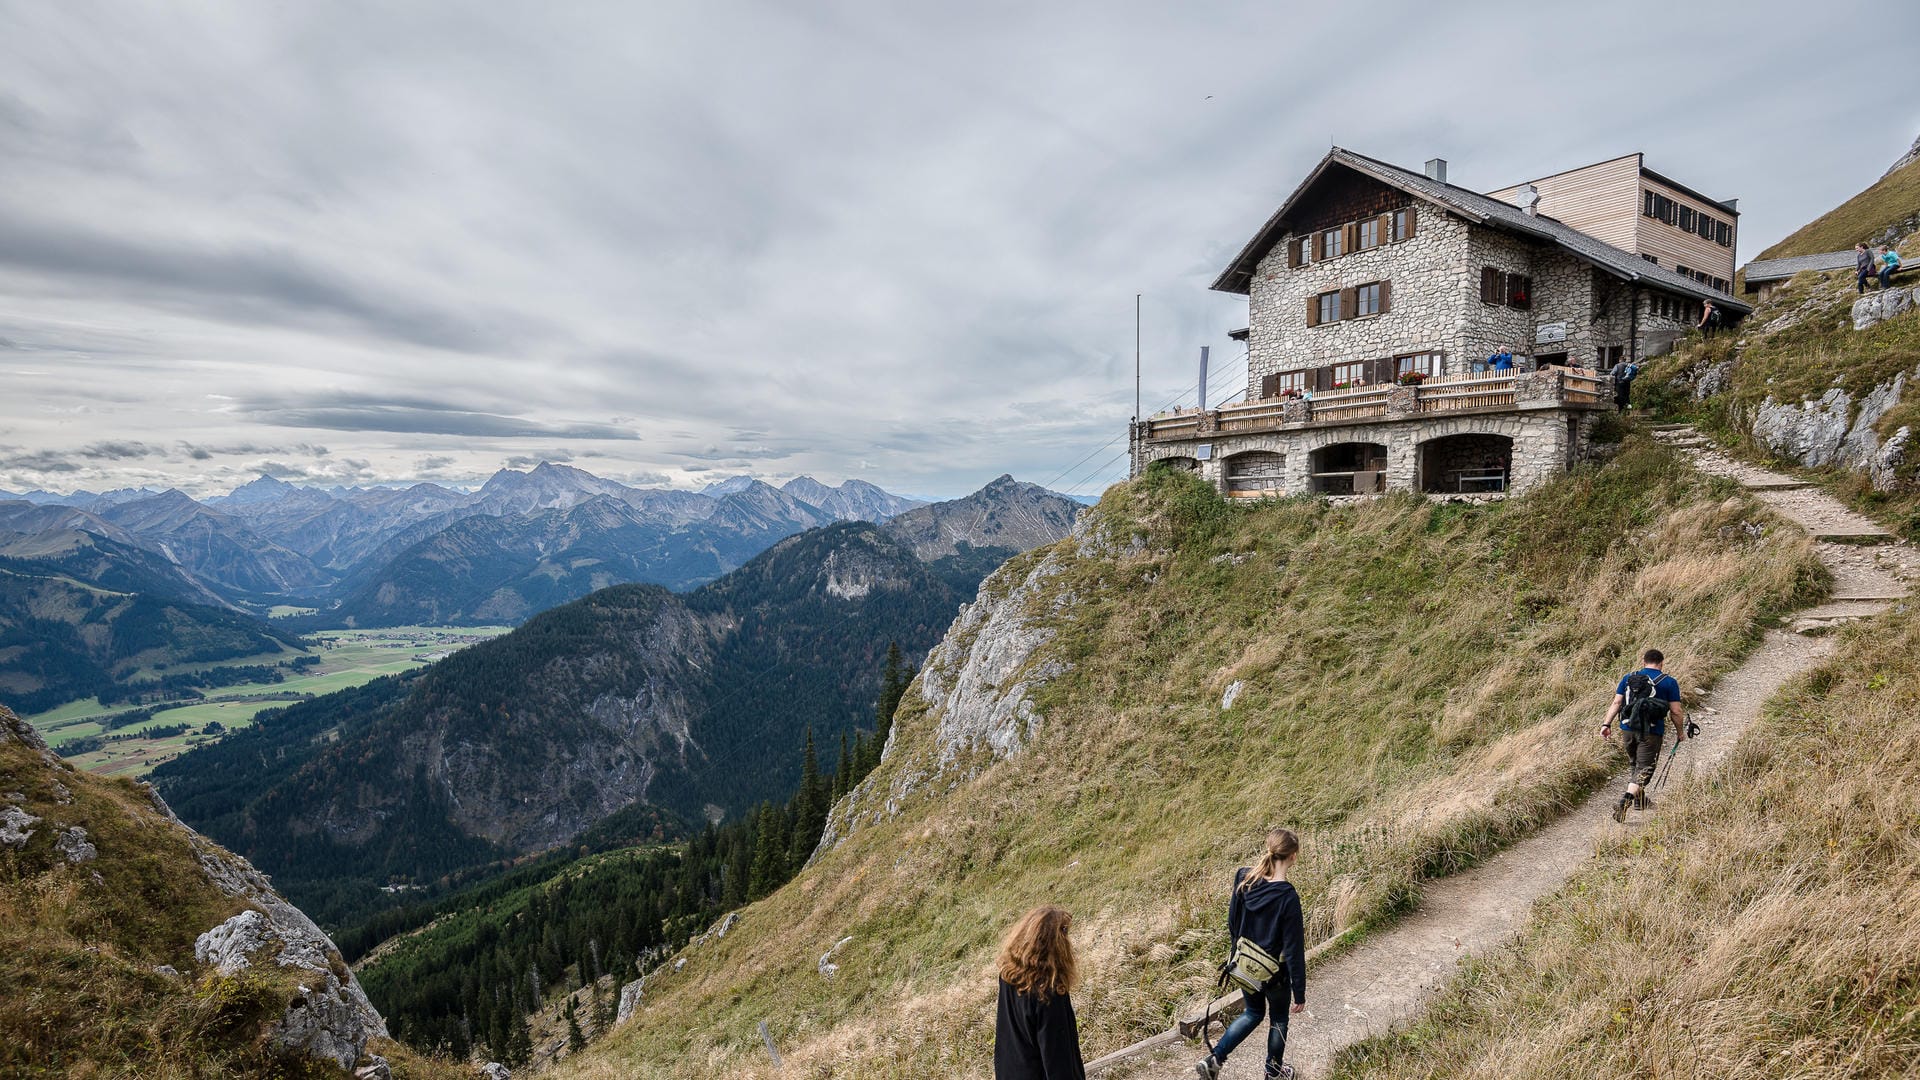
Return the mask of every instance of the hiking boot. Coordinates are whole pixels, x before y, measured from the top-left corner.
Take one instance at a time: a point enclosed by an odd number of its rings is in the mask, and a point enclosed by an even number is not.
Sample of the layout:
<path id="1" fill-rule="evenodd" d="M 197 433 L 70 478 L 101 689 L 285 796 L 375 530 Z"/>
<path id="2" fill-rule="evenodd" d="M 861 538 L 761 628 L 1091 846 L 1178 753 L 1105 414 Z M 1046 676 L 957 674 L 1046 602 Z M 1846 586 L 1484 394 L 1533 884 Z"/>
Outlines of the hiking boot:
<path id="1" fill-rule="evenodd" d="M 1630 794 L 1623 794 L 1618 801 L 1612 813 L 1613 820 L 1617 823 L 1624 823 L 1627 810 L 1634 797 Z"/>
<path id="2" fill-rule="evenodd" d="M 1218 1080 L 1221 1070 L 1221 1064 L 1214 1056 L 1210 1055 L 1195 1065 L 1195 1071 L 1202 1080 Z"/>
<path id="3" fill-rule="evenodd" d="M 1266 1069 L 1266 1074 L 1269 1080 L 1292 1080 L 1296 1076 L 1295 1071 L 1292 1066 L 1283 1064 L 1277 1073 L 1270 1068 Z"/>
<path id="4" fill-rule="evenodd" d="M 1649 811 L 1653 806 L 1653 801 L 1644 791 L 1635 798 L 1635 809 L 1641 811 Z"/>

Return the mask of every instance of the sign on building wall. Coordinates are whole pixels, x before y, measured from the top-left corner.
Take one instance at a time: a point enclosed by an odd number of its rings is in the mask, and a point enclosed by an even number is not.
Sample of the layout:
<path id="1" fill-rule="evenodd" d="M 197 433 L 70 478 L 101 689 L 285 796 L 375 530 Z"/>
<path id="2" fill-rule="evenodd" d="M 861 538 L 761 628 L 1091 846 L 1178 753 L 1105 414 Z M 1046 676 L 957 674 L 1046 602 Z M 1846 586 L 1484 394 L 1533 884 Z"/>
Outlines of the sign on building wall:
<path id="1" fill-rule="evenodd" d="M 1559 322 L 1539 324 L 1536 329 L 1535 344 L 1548 344 L 1563 343 L 1567 340 L 1568 330 L 1568 324 L 1563 321 Z"/>

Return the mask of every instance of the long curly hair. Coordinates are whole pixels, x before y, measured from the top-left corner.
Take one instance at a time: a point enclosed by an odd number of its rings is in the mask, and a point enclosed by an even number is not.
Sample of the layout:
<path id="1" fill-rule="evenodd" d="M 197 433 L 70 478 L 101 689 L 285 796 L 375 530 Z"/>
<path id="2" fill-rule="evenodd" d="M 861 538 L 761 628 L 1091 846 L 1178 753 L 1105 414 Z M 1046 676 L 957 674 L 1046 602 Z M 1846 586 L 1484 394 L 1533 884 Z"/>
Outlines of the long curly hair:
<path id="1" fill-rule="evenodd" d="M 1016 923 L 1004 940 L 998 962 L 998 975 L 1017 991 L 1045 1002 L 1055 995 L 1069 993 L 1078 980 L 1078 970 L 1069 936 L 1072 916 L 1065 909 L 1052 905 L 1043 905 L 1032 910 Z"/>

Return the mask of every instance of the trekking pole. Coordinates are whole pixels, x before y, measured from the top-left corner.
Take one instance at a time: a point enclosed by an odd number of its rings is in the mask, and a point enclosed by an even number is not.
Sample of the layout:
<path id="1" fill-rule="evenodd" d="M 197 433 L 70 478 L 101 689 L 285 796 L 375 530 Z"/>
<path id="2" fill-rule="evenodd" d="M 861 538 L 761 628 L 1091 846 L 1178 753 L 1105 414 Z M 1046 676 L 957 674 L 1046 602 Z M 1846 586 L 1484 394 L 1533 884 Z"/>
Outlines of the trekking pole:
<path id="1" fill-rule="evenodd" d="M 1658 790 L 1662 788 L 1672 768 L 1675 759 L 1682 744 L 1676 742 L 1670 751 L 1666 761 L 1662 767 L 1660 774 L 1651 787 L 1651 790 Z"/>

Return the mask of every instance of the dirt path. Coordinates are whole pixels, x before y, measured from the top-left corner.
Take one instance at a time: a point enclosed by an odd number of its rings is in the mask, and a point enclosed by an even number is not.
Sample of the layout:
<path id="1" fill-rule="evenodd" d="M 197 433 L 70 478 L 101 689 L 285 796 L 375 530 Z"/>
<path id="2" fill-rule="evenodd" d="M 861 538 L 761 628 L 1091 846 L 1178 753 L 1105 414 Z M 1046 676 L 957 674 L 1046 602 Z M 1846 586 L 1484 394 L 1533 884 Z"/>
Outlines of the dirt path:
<path id="1" fill-rule="evenodd" d="M 1559 821 L 1472 870 L 1427 884 L 1418 911 L 1349 951 L 1315 967 L 1310 975 L 1308 1011 L 1291 1022 L 1287 1058 L 1302 1078 L 1326 1076 L 1336 1051 L 1415 1014 L 1465 956 L 1481 953 L 1509 939 L 1524 922 L 1535 902 L 1559 889 L 1594 851 L 1597 838 L 1618 827 L 1609 818 L 1620 784 L 1608 784 Z M 1920 555 L 1826 494 L 1781 475 L 1735 462 L 1702 447 L 1688 429 L 1661 433 L 1691 454 L 1703 470 L 1733 478 L 1814 536 L 1842 536 L 1847 542 L 1820 542 L 1818 552 L 1836 576 L 1835 600 L 1800 613 L 1790 630 L 1769 632 L 1759 648 L 1706 695 L 1699 714 L 1704 733 L 1680 753 L 1676 769 L 1703 770 L 1717 767 L 1778 688 L 1831 653 L 1835 639 L 1806 633 L 1877 613 L 1909 592 L 1909 583 L 1920 577 Z M 1108 1076 L 1166 1080 L 1193 1075 L 1193 1063 L 1206 1051 L 1197 1043 L 1181 1045 L 1116 1066 Z M 1256 1080 L 1263 1075 L 1264 1026 L 1234 1053 L 1222 1075 L 1233 1080 Z"/>

